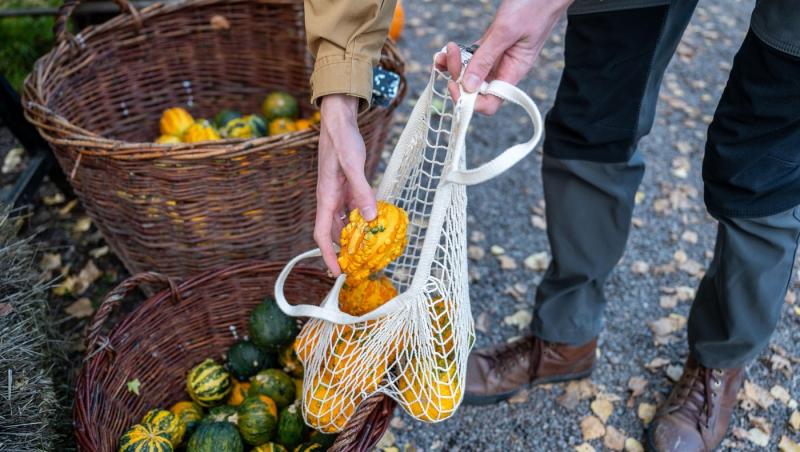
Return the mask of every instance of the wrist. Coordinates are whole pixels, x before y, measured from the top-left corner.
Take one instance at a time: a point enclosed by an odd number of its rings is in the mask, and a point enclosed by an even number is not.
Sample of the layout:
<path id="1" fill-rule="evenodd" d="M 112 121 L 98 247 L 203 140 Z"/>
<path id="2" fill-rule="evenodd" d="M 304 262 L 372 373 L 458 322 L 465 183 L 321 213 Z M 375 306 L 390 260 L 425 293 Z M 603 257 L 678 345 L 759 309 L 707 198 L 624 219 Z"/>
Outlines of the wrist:
<path id="1" fill-rule="evenodd" d="M 327 123 L 328 125 L 339 126 L 343 126 L 355 124 L 357 116 L 359 103 L 360 99 L 356 97 L 343 94 L 331 94 L 323 97 L 320 104 L 320 113 L 323 124 Z"/>

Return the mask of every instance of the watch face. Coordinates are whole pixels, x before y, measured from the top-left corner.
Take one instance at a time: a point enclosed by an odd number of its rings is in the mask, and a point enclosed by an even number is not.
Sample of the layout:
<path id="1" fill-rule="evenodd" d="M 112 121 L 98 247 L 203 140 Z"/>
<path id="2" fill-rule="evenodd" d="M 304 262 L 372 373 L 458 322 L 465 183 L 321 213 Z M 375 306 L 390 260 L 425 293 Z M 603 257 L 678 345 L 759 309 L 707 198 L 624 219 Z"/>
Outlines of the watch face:
<path id="1" fill-rule="evenodd" d="M 392 101 L 397 95 L 400 83 L 400 76 L 395 73 L 379 67 L 375 67 L 373 71 L 373 80 L 372 103 L 379 106 L 386 107 L 390 105 Z"/>

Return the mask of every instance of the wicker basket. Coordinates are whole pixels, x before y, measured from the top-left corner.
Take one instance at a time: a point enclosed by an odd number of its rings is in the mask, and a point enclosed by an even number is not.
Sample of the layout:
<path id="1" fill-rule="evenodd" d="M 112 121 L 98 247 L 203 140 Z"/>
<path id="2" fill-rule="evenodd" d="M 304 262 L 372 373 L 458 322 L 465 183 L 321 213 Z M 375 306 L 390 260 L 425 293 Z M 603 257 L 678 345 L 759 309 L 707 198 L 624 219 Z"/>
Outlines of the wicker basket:
<path id="1" fill-rule="evenodd" d="M 74 414 L 76 440 L 81 450 L 106 452 L 115 450 L 120 435 L 152 408 L 169 406 L 178 401 L 186 399 L 185 378 L 191 367 L 208 357 L 218 359 L 241 336 L 246 334 L 248 314 L 266 295 L 271 295 L 277 275 L 283 267 L 280 263 L 240 263 L 220 271 L 210 271 L 178 285 L 168 278 L 155 273 L 144 273 L 130 278 L 109 293 L 98 310 L 90 326 L 87 341 L 86 359 L 77 381 Z M 393 400 L 381 394 L 365 401 L 340 435 L 331 451 L 369 451 L 387 429 L 395 404 Z M 294 271 L 286 286 L 293 300 L 320 300 L 333 283 L 321 270 L 306 268 Z M 102 332 L 105 322 L 113 310 L 129 292 L 141 284 L 157 284 L 170 286 L 141 304 L 106 336 Z M 139 397 L 126 390 L 126 382 L 138 378 L 141 384 Z"/>
<path id="2" fill-rule="evenodd" d="M 199 0 L 149 6 L 138 12 L 125 0 L 116 0 L 126 13 L 73 37 L 64 26 L 78 0 L 67 0 L 56 23 L 56 48 L 38 61 L 24 88 L 25 115 L 49 142 L 85 208 L 113 250 L 132 274 L 153 270 L 180 279 L 214 268 L 254 258 L 281 262 L 313 246 L 318 129 L 252 140 L 228 140 L 195 144 L 157 145 L 150 142 L 157 136 L 160 113 L 170 106 L 187 106 L 195 117 L 209 117 L 225 107 L 248 112 L 260 111 L 260 102 L 269 90 L 287 90 L 299 98 L 303 115 L 311 114 L 308 82 L 313 65 L 305 43 L 302 0 Z M 398 96 L 389 108 L 372 107 L 358 117 L 367 148 L 366 175 L 373 174 L 390 128 L 392 113 L 406 91 L 404 79 Z M 381 65 L 402 75 L 403 63 L 393 43 L 385 44 Z"/>

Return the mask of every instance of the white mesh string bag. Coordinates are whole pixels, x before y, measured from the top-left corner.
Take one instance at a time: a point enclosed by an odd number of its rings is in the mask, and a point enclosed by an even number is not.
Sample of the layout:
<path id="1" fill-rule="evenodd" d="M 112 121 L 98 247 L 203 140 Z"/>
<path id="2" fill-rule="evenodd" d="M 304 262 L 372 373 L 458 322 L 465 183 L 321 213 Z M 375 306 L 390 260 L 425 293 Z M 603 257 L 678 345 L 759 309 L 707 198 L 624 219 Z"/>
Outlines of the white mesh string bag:
<path id="1" fill-rule="evenodd" d="M 403 209 L 408 213 L 407 246 L 403 254 L 383 271 L 398 291 L 398 295 L 375 310 L 357 317 L 340 311 L 338 305 L 339 292 L 347 277 L 340 276 L 327 296 L 316 306 L 297 299 L 291 305 L 284 296 L 283 286 L 292 268 L 301 260 L 321 256 L 318 249 L 301 254 L 288 263 L 277 280 L 275 294 L 279 306 L 287 315 L 309 317 L 296 342 L 298 355 L 305 367 L 303 399 L 303 416 L 310 425 L 328 432 L 340 431 L 362 401 L 376 393 L 384 393 L 395 399 L 414 418 L 429 422 L 441 421 L 452 415 L 462 400 L 468 355 L 474 341 L 474 325 L 470 309 L 467 266 L 466 186 L 482 182 L 504 172 L 531 152 L 541 137 L 542 121 L 537 107 L 527 95 L 512 85 L 499 81 L 483 84 L 479 93 L 494 95 L 522 106 L 533 122 L 533 135 L 527 142 L 513 146 L 480 167 L 467 170 L 465 163 L 465 139 L 478 93 L 461 92 L 455 104 L 446 87 L 450 77 L 434 68 L 427 86 L 419 98 L 395 148 L 376 196 Z M 469 54 L 464 52 L 461 57 L 467 62 Z"/>

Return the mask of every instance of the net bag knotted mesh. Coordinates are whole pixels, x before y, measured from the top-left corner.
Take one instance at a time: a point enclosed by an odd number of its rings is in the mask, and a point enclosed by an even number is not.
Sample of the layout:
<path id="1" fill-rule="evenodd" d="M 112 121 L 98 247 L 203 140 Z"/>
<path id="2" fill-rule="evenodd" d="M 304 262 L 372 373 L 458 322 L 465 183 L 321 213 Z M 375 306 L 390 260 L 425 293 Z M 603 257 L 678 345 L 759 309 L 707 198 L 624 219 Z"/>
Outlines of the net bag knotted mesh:
<path id="1" fill-rule="evenodd" d="M 408 243 L 403 253 L 383 270 L 399 294 L 379 307 L 361 316 L 350 315 L 339 310 L 339 293 L 347 277 L 342 274 L 319 306 L 303 304 L 292 305 L 285 298 L 282 285 L 294 266 L 301 260 L 321 256 L 318 248 L 301 254 L 288 263 L 277 280 L 275 292 L 279 307 L 288 315 L 310 317 L 294 345 L 305 367 L 303 398 L 305 420 L 314 427 L 329 432 L 340 431 L 362 401 L 377 392 L 385 393 L 396 400 L 414 418 L 428 422 L 441 421 L 451 416 L 462 401 L 468 354 L 474 342 L 474 325 L 470 309 L 467 266 L 466 203 L 466 186 L 485 181 L 502 173 L 530 153 L 541 138 L 542 122 L 537 107 L 527 95 L 513 85 L 500 81 L 484 83 L 478 93 L 467 93 L 461 87 L 458 101 L 454 102 L 447 88 L 450 76 L 434 68 L 428 84 L 416 104 L 395 148 L 376 196 L 405 210 L 408 216 L 407 235 Z M 478 94 L 491 94 L 521 106 L 532 119 L 534 134 L 527 142 L 510 147 L 492 160 L 474 169 L 465 169 L 465 138 Z M 470 55 L 464 51 L 461 58 L 466 62 Z"/>

